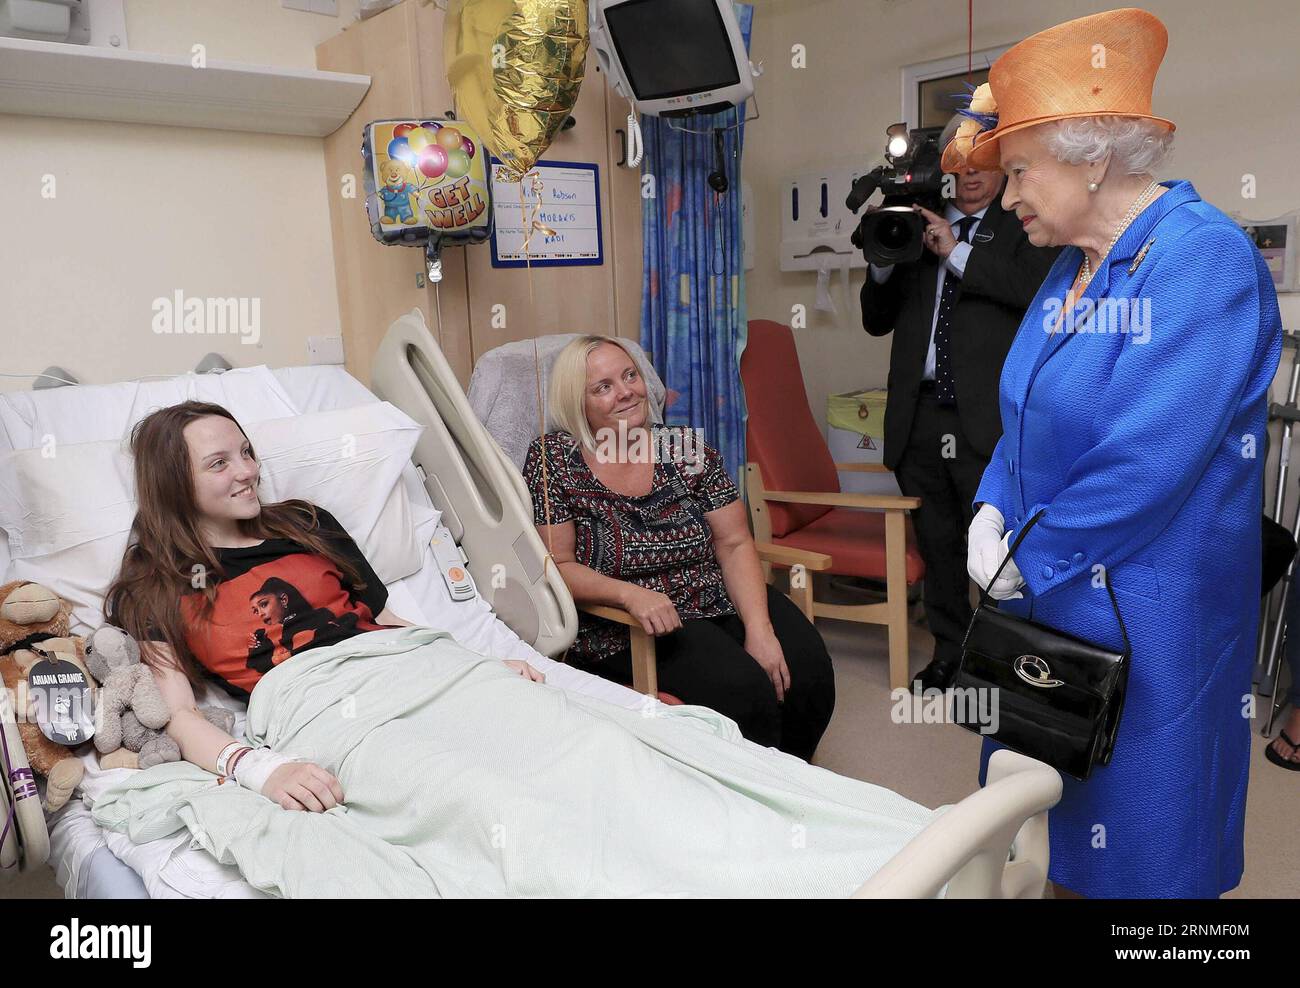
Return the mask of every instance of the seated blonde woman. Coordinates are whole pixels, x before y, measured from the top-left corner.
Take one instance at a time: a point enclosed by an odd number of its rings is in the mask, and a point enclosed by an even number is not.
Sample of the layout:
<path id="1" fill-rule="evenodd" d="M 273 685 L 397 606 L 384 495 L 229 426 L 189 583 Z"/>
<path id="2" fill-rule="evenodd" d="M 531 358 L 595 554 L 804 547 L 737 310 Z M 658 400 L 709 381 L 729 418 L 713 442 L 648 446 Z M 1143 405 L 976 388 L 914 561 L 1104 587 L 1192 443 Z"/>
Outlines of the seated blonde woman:
<path id="1" fill-rule="evenodd" d="M 689 429 L 649 424 L 646 386 L 631 355 L 616 338 L 586 335 L 573 341 L 557 357 L 550 381 L 550 414 L 560 429 L 532 441 L 523 472 L 532 492 L 537 526 L 577 603 L 621 606 L 655 637 L 659 687 L 687 703 L 708 706 L 735 720 L 747 739 L 811 760 L 835 706 L 832 664 L 820 635 L 795 605 L 766 585 L 740 496 L 714 448 L 694 441 Z M 630 644 L 625 627 L 584 614 L 568 661 L 588 671 L 629 685 L 632 680 Z"/>

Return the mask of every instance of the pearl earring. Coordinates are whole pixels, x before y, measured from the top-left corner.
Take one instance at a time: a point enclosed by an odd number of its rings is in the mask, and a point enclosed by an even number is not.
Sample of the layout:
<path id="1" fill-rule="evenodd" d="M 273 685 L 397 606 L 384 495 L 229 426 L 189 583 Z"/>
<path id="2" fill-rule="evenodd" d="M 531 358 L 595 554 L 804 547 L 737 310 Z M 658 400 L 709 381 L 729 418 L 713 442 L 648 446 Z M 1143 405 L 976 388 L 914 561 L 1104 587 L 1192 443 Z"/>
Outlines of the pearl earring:
<path id="1" fill-rule="evenodd" d="M 1094 182 L 1090 182 L 1088 185 L 1088 190 L 1094 193 L 1098 191 L 1099 187 L 1098 183 Z"/>

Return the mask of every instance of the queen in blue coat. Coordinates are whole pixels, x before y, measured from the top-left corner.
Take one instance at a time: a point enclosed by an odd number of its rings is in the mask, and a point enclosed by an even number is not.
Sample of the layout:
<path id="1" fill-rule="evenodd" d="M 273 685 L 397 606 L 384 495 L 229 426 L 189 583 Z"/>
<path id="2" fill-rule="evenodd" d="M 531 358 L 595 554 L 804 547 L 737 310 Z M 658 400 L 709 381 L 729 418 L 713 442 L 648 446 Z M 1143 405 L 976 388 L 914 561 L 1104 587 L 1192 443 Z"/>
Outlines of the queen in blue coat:
<path id="1" fill-rule="evenodd" d="M 1009 50 L 1003 58 L 1055 31 L 1054 42 L 993 70 L 977 137 L 949 150 L 982 167 L 998 163 L 1009 176 L 1002 207 L 1021 216 L 1032 244 L 1065 246 L 1031 306 L 1004 365 L 999 396 L 1004 432 L 981 482 L 968 538 L 971 578 L 987 586 L 1020 526 L 1042 511 L 993 588 L 1004 610 L 1118 650 L 1123 640 L 1102 576 L 1108 574 L 1133 647 L 1128 692 L 1113 759 L 1084 782 L 1066 779 L 1062 801 L 1049 813 L 1052 882 L 1070 892 L 1091 897 L 1215 897 L 1238 885 L 1243 871 L 1244 818 L 1250 748 L 1251 678 L 1260 599 L 1263 487 L 1267 393 L 1280 360 L 1281 321 L 1270 272 L 1246 234 L 1185 181 L 1155 183 L 1150 175 L 1172 143 L 1173 124 L 1150 115 L 1149 90 L 1166 43 L 1163 24 L 1145 12 L 1128 8 L 1060 25 Z M 1097 43 L 1108 47 L 1111 69 L 1101 75 L 1081 70 Z M 1037 79 L 1039 97 L 1025 97 L 1027 79 Z M 986 742 L 981 775 L 993 746 Z"/>

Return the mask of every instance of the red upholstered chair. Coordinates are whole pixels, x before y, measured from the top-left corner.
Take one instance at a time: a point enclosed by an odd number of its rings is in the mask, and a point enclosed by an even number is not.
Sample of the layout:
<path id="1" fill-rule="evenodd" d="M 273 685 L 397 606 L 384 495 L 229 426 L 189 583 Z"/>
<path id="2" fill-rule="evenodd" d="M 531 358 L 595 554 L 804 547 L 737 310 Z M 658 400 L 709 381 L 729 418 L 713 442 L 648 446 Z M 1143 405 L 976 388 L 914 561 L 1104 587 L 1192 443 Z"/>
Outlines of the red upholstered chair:
<path id="1" fill-rule="evenodd" d="M 907 587 L 921 579 L 925 570 L 905 512 L 920 505 L 919 498 L 841 492 L 837 471 L 890 472 L 879 464 L 835 464 L 810 410 L 791 328 L 773 321 L 755 320 L 748 324 L 748 341 L 739 368 L 748 406 L 746 492 L 756 541 L 791 550 L 830 555 L 829 573 L 886 581 L 886 602 L 862 605 L 837 605 L 814 600 L 811 573 L 799 573 L 790 593 L 811 620 L 819 615 L 887 626 L 891 688 L 906 688 L 908 681 Z"/>

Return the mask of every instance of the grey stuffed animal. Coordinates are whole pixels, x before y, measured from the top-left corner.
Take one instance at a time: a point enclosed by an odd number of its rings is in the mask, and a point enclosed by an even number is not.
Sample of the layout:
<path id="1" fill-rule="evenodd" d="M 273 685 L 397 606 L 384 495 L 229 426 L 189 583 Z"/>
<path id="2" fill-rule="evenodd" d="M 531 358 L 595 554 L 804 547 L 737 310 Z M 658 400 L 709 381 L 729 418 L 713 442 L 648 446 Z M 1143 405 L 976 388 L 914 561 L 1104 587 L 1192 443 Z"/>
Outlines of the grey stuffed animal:
<path id="1" fill-rule="evenodd" d="M 182 756 L 179 746 L 173 738 L 163 731 L 146 728 L 140 722 L 134 711 L 126 711 L 122 716 L 122 746 L 130 751 L 138 753 L 138 767 L 144 769 L 159 764 L 181 760 Z M 198 712 L 209 722 L 228 735 L 233 732 L 235 718 L 232 712 L 222 707 L 198 707 Z"/>
<path id="2" fill-rule="evenodd" d="M 143 769 L 159 764 L 181 760 L 181 752 L 178 743 L 162 730 L 146 728 L 132 709 L 121 713 L 122 747 L 138 754 L 138 767 Z"/>
<path id="3" fill-rule="evenodd" d="M 164 728 L 170 719 L 170 709 L 160 692 L 151 671 L 141 663 L 139 644 L 121 629 L 106 625 L 89 635 L 85 641 L 87 666 L 101 685 L 97 714 L 100 722 L 96 727 L 95 742 L 98 751 L 105 754 L 124 746 L 123 714 L 130 709 L 143 727 L 158 730 Z"/>
<path id="4" fill-rule="evenodd" d="M 87 666 L 101 684 L 99 699 L 100 721 L 95 736 L 96 747 L 103 754 L 121 748 L 138 753 L 138 766 L 145 769 L 162 763 L 182 760 L 178 743 L 163 731 L 171 717 L 170 709 L 160 692 L 150 670 L 142 662 L 138 643 L 121 629 L 106 625 L 93 632 L 85 641 Z M 233 712 L 219 707 L 203 707 L 198 710 L 206 719 L 228 735 L 234 730 Z"/>

